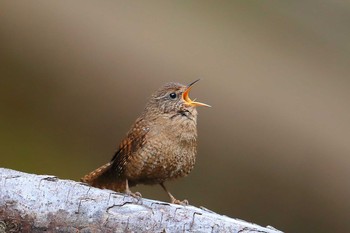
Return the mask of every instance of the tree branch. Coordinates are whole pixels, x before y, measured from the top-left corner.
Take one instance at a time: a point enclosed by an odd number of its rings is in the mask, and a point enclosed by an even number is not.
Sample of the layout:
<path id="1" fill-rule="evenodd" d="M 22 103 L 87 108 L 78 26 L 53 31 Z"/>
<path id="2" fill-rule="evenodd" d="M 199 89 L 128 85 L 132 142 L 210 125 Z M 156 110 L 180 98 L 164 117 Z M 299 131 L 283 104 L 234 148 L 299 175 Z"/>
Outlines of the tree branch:
<path id="1" fill-rule="evenodd" d="M 272 227 L 264 227 L 218 214 L 203 208 L 197 208 L 193 206 L 183 206 L 147 199 L 136 199 L 130 196 L 111 191 L 94 188 L 78 182 L 59 179 L 53 176 L 28 174 L 0 167 L 0 233 L 7 232 L 41 232 L 45 231 L 52 232 L 238 232 L 252 232 L 281 233 Z"/>

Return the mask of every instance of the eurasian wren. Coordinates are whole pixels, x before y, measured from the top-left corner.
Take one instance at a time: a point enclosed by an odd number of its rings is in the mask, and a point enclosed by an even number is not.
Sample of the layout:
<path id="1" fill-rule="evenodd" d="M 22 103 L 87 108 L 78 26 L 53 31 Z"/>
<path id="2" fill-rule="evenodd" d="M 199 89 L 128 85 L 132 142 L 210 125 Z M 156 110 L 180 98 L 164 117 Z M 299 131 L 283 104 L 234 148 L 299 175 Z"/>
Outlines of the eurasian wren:
<path id="1" fill-rule="evenodd" d="M 170 197 L 172 203 L 188 203 L 186 200 L 182 202 L 174 198 L 172 194 L 165 188 L 164 183 L 166 181 L 178 178 L 188 175 L 194 166 L 196 157 L 197 137 L 197 106 L 203 106 L 210 107 L 209 105 L 191 100 L 189 94 L 191 88 L 198 80 L 186 86 L 178 83 L 168 83 L 159 89 L 152 95 L 140 117 L 135 122 L 120 145 L 114 156 L 110 162 L 98 168 L 82 178 L 81 181 L 89 184 L 95 187 L 105 188 L 134 195 L 141 195 L 131 193 L 129 187 L 139 184 L 160 184 Z"/>

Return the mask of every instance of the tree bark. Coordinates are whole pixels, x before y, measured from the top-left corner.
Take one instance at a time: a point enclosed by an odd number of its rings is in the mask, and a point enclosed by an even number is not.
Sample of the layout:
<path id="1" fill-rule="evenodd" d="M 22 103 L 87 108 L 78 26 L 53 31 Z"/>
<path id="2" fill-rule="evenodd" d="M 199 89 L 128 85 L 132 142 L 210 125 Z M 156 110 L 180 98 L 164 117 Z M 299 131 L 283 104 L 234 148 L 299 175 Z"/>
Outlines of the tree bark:
<path id="1" fill-rule="evenodd" d="M 241 232 L 251 232 L 282 233 L 272 227 L 262 227 L 258 225 L 220 215 L 204 208 L 197 208 L 193 206 L 183 206 L 142 198 L 138 199 L 127 195 L 107 190 L 103 190 L 91 187 L 85 184 L 69 180 L 63 180 L 53 176 L 29 174 L 0 167 L 0 233 L 7 232 L 123 232 Z"/>

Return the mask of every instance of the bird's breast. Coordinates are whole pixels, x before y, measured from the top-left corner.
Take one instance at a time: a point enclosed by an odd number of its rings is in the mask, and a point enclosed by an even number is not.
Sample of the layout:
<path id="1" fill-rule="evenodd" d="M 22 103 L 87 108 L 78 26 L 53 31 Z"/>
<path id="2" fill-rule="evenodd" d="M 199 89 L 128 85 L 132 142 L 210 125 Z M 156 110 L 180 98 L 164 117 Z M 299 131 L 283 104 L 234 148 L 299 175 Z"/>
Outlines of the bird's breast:
<path id="1" fill-rule="evenodd" d="M 127 170 L 127 176 L 135 178 L 137 176 L 137 183 L 144 183 L 148 184 L 159 183 L 172 179 L 188 175 L 194 166 L 196 157 L 197 133 L 195 124 L 191 123 L 173 125 L 169 124 L 161 125 L 164 127 L 151 128 L 150 132 L 148 133 L 146 143 L 135 154 L 131 156 L 129 166 Z"/>

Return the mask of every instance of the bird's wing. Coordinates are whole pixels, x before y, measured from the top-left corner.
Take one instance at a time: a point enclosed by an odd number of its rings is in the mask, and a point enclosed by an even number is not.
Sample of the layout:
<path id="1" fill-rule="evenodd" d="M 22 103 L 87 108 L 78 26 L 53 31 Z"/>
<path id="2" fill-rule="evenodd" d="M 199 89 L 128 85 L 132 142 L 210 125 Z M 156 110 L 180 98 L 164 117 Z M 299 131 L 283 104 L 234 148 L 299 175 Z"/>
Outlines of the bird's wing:
<path id="1" fill-rule="evenodd" d="M 129 156 L 130 156 L 139 149 L 142 148 L 146 141 L 146 136 L 149 131 L 148 127 L 144 126 L 144 122 L 142 119 L 138 119 L 135 123 L 134 125 L 129 132 L 127 136 L 121 143 L 118 150 L 117 151 L 113 157 L 111 161 L 112 165 L 112 169 L 116 172 L 117 172 L 117 176 L 122 176 L 124 172 L 125 166 L 128 160 Z"/>

